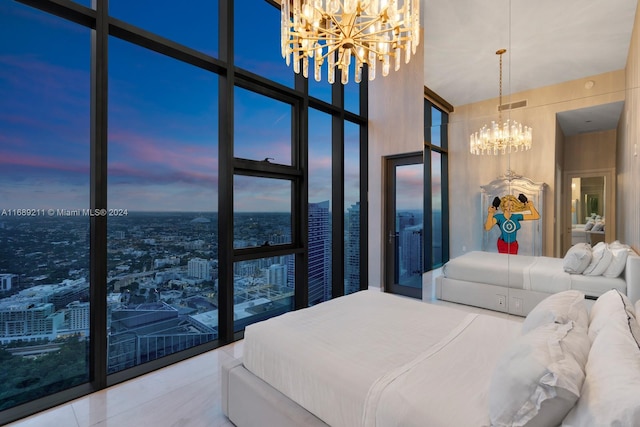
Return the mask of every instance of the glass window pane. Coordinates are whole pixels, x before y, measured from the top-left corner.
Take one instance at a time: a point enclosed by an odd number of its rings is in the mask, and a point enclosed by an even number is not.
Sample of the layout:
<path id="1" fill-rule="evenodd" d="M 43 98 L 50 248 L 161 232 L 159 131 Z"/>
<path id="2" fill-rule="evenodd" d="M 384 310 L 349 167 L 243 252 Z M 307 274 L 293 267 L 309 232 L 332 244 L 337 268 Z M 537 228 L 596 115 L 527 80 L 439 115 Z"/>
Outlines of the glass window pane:
<path id="1" fill-rule="evenodd" d="M 214 57 L 218 57 L 218 0 L 189 0 L 187 8 L 183 3 L 167 0 L 109 0 L 109 14 L 116 18 L 186 46 L 203 52 Z"/>
<path id="2" fill-rule="evenodd" d="M 396 218 L 397 254 L 399 271 L 398 284 L 420 288 L 422 287 L 423 255 L 423 186 L 424 165 L 420 163 L 400 166 L 396 167 Z"/>
<path id="3" fill-rule="evenodd" d="M 332 85 L 327 82 L 326 75 L 326 66 L 323 66 L 321 70 L 323 79 L 319 82 L 315 81 L 312 75 L 308 80 L 308 86 L 309 96 L 317 98 L 328 103 L 332 103 Z"/>
<path id="4" fill-rule="evenodd" d="M 234 105 L 235 110 L 234 131 L 234 157 L 252 160 L 263 160 L 268 159 L 273 163 L 291 165 L 292 137 L 292 105 L 240 88 L 236 86 Z"/>
<path id="5" fill-rule="evenodd" d="M 235 175 L 234 180 L 234 248 L 241 248 L 268 245 L 287 244 L 292 242 L 292 215 L 291 211 L 292 189 L 292 182 L 285 180 Z"/>
<path id="6" fill-rule="evenodd" d="M 442 145 L 443 130 L 442 116 L 442 112 L 438 109 L 434 107 L 431 107 L 431 117 L 432 121 L 431 126 L 431 140 L 429 141 L 431 145 L 440 147 L 444 145 Z"/>
<path id="7" fill-rule="evenodd" d="M 292 65 L 288 66 L 281 54 L 281 16 L 280 9 L 263 0 L 245 0 L 241 2 L 235 2 L 235 19 L 234 24 L 235 34 L 234 38 L 235 60 L 235 65 L 263 77 L 290 87 L 294 85 L 294 73 Z"/>
<path id="8" fill-rule="evenodd" d="M 431 154 L 431 187 L 432 209 L 432 237 L 433 269 L 441 266 L 443 262 L 443 240 L 442 205 L 442 154 L 432 151 Z"/>
<path id="9" fill-rule="evenodd" d="M 89 176 L 90 134 L 90 30 L 15 2 L 0 2 L 0 119 L 0 359 L 0 411 L 52 394 L 89 381 L 88 351 L 89 347 L 89 228 L 90 218 L 87 214 L 90 201 Z"/>
<path id="10" fill-rule="evenodd" d="M 345 294 L 353 293 L 360 289 L 360 253 L 362 249 L 360 241 L 360 227 L 361 223 L 360 208 L 360 127 L 353 123 L 345 122 L 344 163 L 344 197 L 345 219 L 345 244 L 344 248 Z"/>
<path id="11" fill-rule="evenodd" d="M 331 116 L 313 109 L 309 109 L 309 175 L 308 250 L 308 260 L 309 306 L 331 299 L 331 278 L 332 274 L 331 255 L 331 211 L 330 202 L 332 194 L 332 141 L 331 136 L 332 120 Z"/>
<path id="12" fill-rule="evenodd" d="M 250 324 L 291 311 L 294 307 L 294 292 L 295 264 L 293 255 L 285 255 L 238 262 L 234 263 L 234 331 L 240 331 Z"/>
<path id="13" fill-rule="evenodd" d="M 360 110 L 359 93 L 361 84 L 366 84 L 366 82 L 362 83 L 357 83 L 354 81 L 355 65 L 355 61 L 352 61 L 349 68 L 349 81 L 347 84 L 343 85 L 344 89 L 344 107 L 345 109 L 354 113 L 359 114 Z"/>
<path id="14" fill-rule="evenodd" d="M 109 75 L 108 256 L 108 372 L 114 372 L 210 341 L 217 338 L 217 197 L 218 150 L 217 145 L 217 75 L 117 39 L 110 41 Z"/>

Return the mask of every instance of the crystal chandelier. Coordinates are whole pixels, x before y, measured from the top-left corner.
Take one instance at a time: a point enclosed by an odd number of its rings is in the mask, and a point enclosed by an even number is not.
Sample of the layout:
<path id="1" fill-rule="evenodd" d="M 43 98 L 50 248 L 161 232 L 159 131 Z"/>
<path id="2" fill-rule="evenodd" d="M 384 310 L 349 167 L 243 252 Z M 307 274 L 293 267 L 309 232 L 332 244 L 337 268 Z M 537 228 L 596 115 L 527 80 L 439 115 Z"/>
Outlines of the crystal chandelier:
<path id="1" fill-rule="evenodd" d="M 531 149 L 532 139 L 532 128 L 509 119 L 502 123 L 502 56 L 506 51 L 506 49 L 501 49 L 496 52 L 500 59 L 499 95 L 498 122 L 492 121 L 490 126 L 485 125 L 477 132 L 470 135 L 470 152 L 477 155 L 482 154 L 503 154 L 520 151 L 525 151 Z"/>
<path id="2" fill-rule="evenodd" d="M 329 83 L 335 83 L 335 67 L 340 68 L 342 85 L 349 81 L 349 65 L 355 60 L 355 82 L 361 82 L 363 64 L 369 64 L 369 80 L 374 80 L 376 73 L 376 62 L 380 60 L 383 77 L 389 73 L 390 63 L 394 62 L 395 71 L 399 69 L 403 52 L 405 63 L 409 62 L 411 54 L 415 54 L 419 41 L 420 21 L 419 0 L 281 0 L 281 50 L 288 66 L 293 61 L 294 72 L 299 73 L 301 67 L 304 76 L 308 78 L 309 60 L 313 58 L 313 68 L 315 80 L 320 82 L 322 63 L 327 62 Z"/>

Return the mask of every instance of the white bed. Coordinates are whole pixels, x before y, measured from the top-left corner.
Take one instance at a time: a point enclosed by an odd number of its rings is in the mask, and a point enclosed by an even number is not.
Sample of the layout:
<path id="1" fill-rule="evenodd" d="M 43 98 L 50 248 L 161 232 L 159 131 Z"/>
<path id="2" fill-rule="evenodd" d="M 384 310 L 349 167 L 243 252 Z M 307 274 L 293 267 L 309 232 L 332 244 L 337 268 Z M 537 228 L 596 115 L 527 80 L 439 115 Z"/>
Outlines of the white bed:
<path id="1" fill-rule="evenodd" d="M 246 327 L 242 358 L 224 365 L 222 378 L 223 412 L 238 427 L 365 426 L 461 426 L 484 427 L 502 424 L 502 419 L 515 417 L 531 426 L 565 425 L 569 427 L 609 424 L 609 418 L 619 425 L 632 425 L 623 421 L 640 415 L 640 406 L 635 397 L 640 391 L 640 367 L 630 363 L 616 369 L 632 369 L 631 374 L 599 375 L 612 365 L 601 357 L 610 344 L 622 349 L 613 339 L 608 323 L 616 324 L 614 332 L 629 335 L 630 320 L 636 321 L 632 307 L 607 308 L 627 297 L 612 290 L 598 309 L 599 318 L 589 319 L 582 292 L 572 291 L 555 294 L 537 307 L 527 319 L 510 316 L 476 314 L 375 291 L 362 291 Z M 640 345 L 624 336 L 630 357 L 637 357 Z M 587 361 L 593 336 L 597 352 L 591 367 Z M 592 387 L 607 389 L 607 395 L 594 398 Z M 632 374 L 636 375 L 628 385 L 619 383 Z M 596 384 L 586 380 L 591 371 Z M 616 387 L 626 390 L 621 398 Z"/>
<path id="2" fill-rule="evenodd" d="M 436 297 L 443 300 L 526 316 L 535 305 L 551 294 L 572 289 L 577 290 L 594 299 L 610 289 L 617 289 L 626 294 L 634 302 L 640 298 L 640 257 L 631 251 L 622 274 L 618 277 L 590 276 L 579 274 L 570 274 L 564 271 L 563 266 L 564 259 L 539 256 L 511 255 L 490 252 L 472 251 L 451 260 L 443 267 L 442 275 L 436 278 Z"/>
<path id="3" fill-rule="evenodd" d="M 330 301 L 305 310 L 288 313 L 272 320 L 246 327 L 242 361 L 247 369 L 332 426 L 375 426 L 375 420 L 385 416 L 385 409 L 391 414 L 405 413 L 408 420 L 421 420 L 421 425 L 434 416 L 458 417 L 458 425 L 479 425 L 486 420 L 486 391 L 491 369 L 458 369 L 462 367 L 473 368 L 481 360 L 490 365 L 519 332 L 522 323 L 505 319 L 466 313 L 462 311 L 438 306 L 425 307 L 424 303 L 375 291 L 365 291 Z M 414 391 L 435 382 L 445 384 L 439 397 L 424 403 Z M 460 400 L 450 398 L 452 390 L 458 395 L 462 385 L 464 381 L 464 408 L 460 408 Z M 489 338 L 477 331 L 492 329 L 497 333 Z M 403 394 L 397 393 L 398 386 L 403 390 Z"/>

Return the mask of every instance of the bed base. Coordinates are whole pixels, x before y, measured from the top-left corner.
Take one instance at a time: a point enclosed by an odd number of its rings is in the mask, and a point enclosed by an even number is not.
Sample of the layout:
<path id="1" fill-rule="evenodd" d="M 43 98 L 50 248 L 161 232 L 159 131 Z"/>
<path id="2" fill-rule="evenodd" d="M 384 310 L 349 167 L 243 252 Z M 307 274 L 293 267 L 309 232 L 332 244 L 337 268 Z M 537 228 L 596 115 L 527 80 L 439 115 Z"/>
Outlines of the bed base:
<path id="1" fill-rule="evenodd" d="M 538 303 L 552 294 L 547 293 L 493 285 L 483 283 L 466 281 L 448 278 L 444 276 L 437 276 L 436 281 L 436 295 L 438 299 L 512 314 L 522 316 L 526 316 Z M 640 256 L 633 251 L 628 257 L 623 275 L 627 288 L 626 293 L 632 304 L 640 299 Z M 593 300 L 597 299 L 597 295 L 586 295 L 587 299 Z"/>
<path id="2" fill-rule="evenodd" d="M 482 308 L 516 315 L 521 316 L 525 316 L 541 301 L 550 295 L 548 293 L 504 287 L 482 283 L 465 281 L 452 279 L 439 275 L 436 279 L 436 296 L 438 299 Z"/>
<path id="3" fill-rule="evenodd" d="M 234 359 L 222 365 L 222 411 L 236 427 L 274 426 L 283 427 L 329 427 L 324 422 L 252 373 L 245 368 L 240 359 Z"/>

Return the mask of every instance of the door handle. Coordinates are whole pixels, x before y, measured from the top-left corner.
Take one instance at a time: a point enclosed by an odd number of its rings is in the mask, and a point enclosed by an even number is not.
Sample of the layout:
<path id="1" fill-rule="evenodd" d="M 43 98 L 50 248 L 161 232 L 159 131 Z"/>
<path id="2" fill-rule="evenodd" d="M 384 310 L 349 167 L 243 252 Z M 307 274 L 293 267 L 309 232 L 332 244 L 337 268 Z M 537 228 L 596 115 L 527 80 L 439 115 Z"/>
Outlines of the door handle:
<path id="1" fill-rule="evenodd" d="M 395 239 L 398 235 L 398 233 L 396 232 L 390 231 L 388 237 L 388 243 L 391 244 L 393 243 L 393 239 Z"/>

